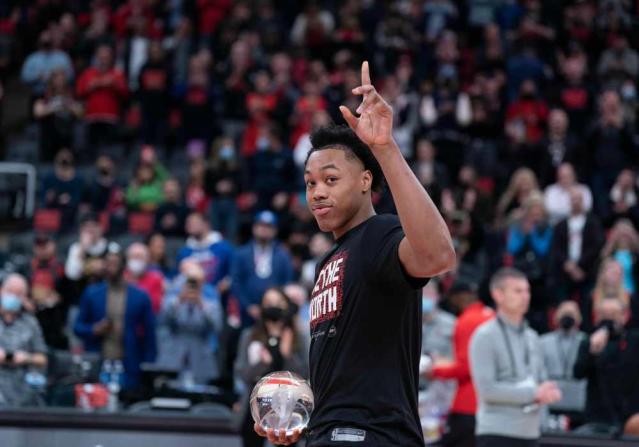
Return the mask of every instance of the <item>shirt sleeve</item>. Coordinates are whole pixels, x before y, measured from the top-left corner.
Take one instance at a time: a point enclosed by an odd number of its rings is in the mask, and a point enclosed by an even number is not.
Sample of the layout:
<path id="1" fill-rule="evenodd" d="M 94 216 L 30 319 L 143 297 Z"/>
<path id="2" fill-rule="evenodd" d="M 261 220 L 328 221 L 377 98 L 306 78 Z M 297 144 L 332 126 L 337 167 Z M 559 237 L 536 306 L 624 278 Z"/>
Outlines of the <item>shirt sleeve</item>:
<path id="1" fill-rule="evenodd" d="M 434 378 L 443 379 L 449 379 L 466 380 L 470 378 L 470 373 L 468 361 L 468 345 L 469 341 L 467 324 L 465 322 L 458 320 L 455 325 L 455 331 L 453 336 L 455 352 L 455 358 L 452 362 L 436 366 L 433 369 L 432 374 Z"/>
<path id="2" fill-rule="evenodd" d="M 393 215 L 373 216 L 362 240 L 363 244 L 362 250 L 370 278 L 374 280 L 380 280 L 391 285 L 408 286 L 413 289 L 419 289 L 426 285 L 430 278 L 415 278 L 408 274 L 401 263 L 399 256 L 399 246 L 404 236 L 398 217 Z"/>

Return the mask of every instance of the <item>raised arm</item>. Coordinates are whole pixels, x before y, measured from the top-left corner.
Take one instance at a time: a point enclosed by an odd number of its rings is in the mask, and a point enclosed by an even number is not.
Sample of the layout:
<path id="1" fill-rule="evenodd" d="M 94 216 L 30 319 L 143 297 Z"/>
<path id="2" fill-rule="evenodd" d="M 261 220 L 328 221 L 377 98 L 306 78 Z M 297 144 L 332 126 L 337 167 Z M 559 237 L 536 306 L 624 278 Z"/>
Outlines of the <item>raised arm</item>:
<path id="1" fill-rule="evenodd" d="M 354 94 L 363 96 L 363 101 L 356 111 L 360 114 L 359 118 L 353 115 L 349 109 L 340 105 L 340 111 L 348 124 L 362 141 L 367 144 L 380 164 L 393 197 L 405 235 L 399 246 L 399 258 L 407 273 L 415 277 L 430 277 L 451 270 L 456 265 L 456 258 L 449 231 L 443 218 L 427 193 L 406 162 L 392 136 L 393 120 L 393 112 L 391 107 L 377 92 L 371 83 L 368 62 L 362 64 L 362 85 L 352 90 Z"/>

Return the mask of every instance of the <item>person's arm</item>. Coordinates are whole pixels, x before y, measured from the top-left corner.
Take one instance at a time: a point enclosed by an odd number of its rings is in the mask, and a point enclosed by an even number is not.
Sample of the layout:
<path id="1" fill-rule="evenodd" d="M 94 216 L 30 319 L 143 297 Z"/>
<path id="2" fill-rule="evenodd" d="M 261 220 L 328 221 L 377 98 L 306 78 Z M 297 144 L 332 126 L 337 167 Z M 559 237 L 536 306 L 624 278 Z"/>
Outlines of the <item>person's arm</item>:
<path id="1" fill-rule="evenodd" d="M 588 337 L 584 337 L 580 344 L 577 357 L 573 369 L 573 375 L 575 379 L 586 379 L 594 369 L 595 365 L 595 356 L 590 351 L 590 340 Z"/>
<path id="2" fill-rule="evenodd" d="M 152 308 L 150 299 L 146 293 L 143 293 L 145 299 L 143 302 L 143 319 L 142 323 L 144 328 L 144 350 L 143 357 L 144 361 L 149 362 L 155 361 L 157 353 L 155 317 Z"/>
<path id="3" fill-rule="evenodd" d="M 76 242 L 70 247 L 66 262 L 65 263 L 65 274 L 68 279 L 76 281 L 82 278 L 84 268 L 84 264 L 83 260 L 84 252 L 80 243 Z"/>
<path id="4" fill-rule="evenodd" d="M 348 108 L 340 105 L 340 110 L 347 123 L 362 141 L 367 144 L 381 166 L 394 200 L 405 236 L 399 244 L 399 259 L 407 273 L 414 277 L 431 277 L 451 270 L 456 265 L 456 257 L 449 231 L 445 222 L 435 205 L 408 165 L 392 136 L 393 120 L 393 110 L 371 85 L 368 63 L 364 62 L 362 66 L 362 85 L 353 90 L 354 94 L 363 95 L 363 102 L 358 108 L 359 118 L 355 117 Z"/>
<path id="5" fill-rule="evenodd" d="M 21 80 L 25 83 L 33 85 L 39 81 L 40 77 L 40 72 L 39 59 L 40 59 L 37 55 L 33 54 L 27 58 L 22 67 L 21 72 Z"/>
<path id="6" fill-rule="evenodd" d="M 73 327 L 74 333 L 85 342 L 96 337 L 93 329 L 94 325 L 91 319 L 90 299 L 92 287 L 88 287 L 83 293 L 80 299 L 79 311 Z"/>
<path id="7" fill-rule="evenodd" d="M 435 364 L 432 371 L 432 377 L 438 379 L 447 379 L 466 380 L 470 378 L 470 371 L 468 359 L 469 340 L 468 338 L 464 339 L 463 329 L 457 320 L 455 327 L 454 337 L 455 359 L 450 362 Z"/>
<path id="8" fill-rule="evenodd" d="M 530 404 L 534 402 L 537 389 L 533 381 L 525 382 L 505 382 L 497 380 L 497 374 L 496 353 L 494 339 L 488 333 L 480 330 L 472 337 L 470 349 L 470 357 L 471 373 L 478 396 L 481 400 L 494 404 L 501 404 L 517 406 Z"/>
<path id="9" fill-rule="evenodd" d="M 549 252 L 552 241 L 552 228 L 549 224 L 543 229 L 535 228 L 531 234 L 531 243 L 532 247 L 536 253 L 540 256 L 546 256 Z"/>
<path id="10" fill-rule="evenodd" d="M 507 238 L 507 245 L 506 250 L 508 254 L 512 255 L 516 255 L 523 247 L 526 239 L 526 235 L 524 235 L 520 228 L 518 224 L 512 224 L 510 227 Z"/>

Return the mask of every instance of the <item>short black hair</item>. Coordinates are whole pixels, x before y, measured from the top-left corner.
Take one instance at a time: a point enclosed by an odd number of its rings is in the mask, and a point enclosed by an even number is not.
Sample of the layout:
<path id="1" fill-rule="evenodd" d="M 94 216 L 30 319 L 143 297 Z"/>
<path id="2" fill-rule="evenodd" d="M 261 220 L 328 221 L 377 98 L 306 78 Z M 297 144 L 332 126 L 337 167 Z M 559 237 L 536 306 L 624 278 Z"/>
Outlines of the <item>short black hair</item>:
<path id="1" fill-rule="evenodd" d="M 312 146 L 307 155 L 305 165 L 313 152 L 326 149 L 334 149 L 343 150 L 348 158 L 358 158 L 363 164 L 365 170 L 369 170 L 372 174 L 372 190 L 379 193 L 384 187 L 384 179 L 382 170 L 377 160 L 367 145 L 361 141 L 352 129 L 345 125 L 333 125 L 322 127 L 312 132 L 310 136 L 310 140 Z"/>

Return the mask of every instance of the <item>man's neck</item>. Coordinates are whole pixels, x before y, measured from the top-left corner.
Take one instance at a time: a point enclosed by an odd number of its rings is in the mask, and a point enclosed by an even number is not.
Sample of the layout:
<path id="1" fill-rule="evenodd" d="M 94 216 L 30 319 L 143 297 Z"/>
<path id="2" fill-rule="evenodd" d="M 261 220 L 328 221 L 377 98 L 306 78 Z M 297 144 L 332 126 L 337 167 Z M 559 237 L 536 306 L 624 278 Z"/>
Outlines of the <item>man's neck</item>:
<path id="1" fill-rule="evenodd" d="M 349 231 L 370 218 L 376 214 L 371 201 L 368 201 L 365 205 L 361 207 L 355 215 L 344 225 L 340 228 L 334 230 L 333 233 L 335 239 L 339 239 L 341 237 Z"/>
<path id="2" fill-rule="evenodd" d="M 523 315 L 510 312 L 506 312 L 502 310 L 499 310 L 498 313 L 499 317 L 503 319 L 506 322 L 516 327 L 520 327 L 523 323 L 524 319 Z"/>

